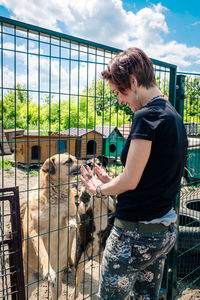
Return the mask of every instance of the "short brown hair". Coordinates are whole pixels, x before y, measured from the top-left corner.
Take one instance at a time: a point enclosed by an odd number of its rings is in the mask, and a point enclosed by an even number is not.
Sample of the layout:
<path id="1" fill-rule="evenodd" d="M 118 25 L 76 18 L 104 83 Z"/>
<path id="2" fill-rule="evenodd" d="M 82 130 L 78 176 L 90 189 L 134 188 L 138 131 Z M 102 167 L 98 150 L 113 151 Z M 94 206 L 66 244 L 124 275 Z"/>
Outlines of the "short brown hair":
<path id="1" fill-rule="evenodd" d="M 147 88 L 152 87 L 156 85 L 156 81 L 154 72 L 153 68 L 153 64 L 149 57 L 140 49 L 132 47 L 116 55 L 111 61 L 107 67 L 107 69 L 102 72 L 102 78 L 106 80 L 110 81 L 115 85 L 116 85 L 119 91 L 123 93 L 126 89 L 130 89 L 131 87 L 130 75 L 134 75 L 136 78 L 139 86 L 143 86 Z"/>

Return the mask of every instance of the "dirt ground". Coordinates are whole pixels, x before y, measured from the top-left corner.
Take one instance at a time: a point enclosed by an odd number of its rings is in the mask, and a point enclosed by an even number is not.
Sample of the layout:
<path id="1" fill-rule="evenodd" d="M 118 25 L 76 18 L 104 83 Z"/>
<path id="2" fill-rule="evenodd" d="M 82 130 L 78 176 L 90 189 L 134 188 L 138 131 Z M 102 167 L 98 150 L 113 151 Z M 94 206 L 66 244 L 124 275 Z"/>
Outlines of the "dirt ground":
<path id="1" fill-rule="evenodd" d="M 4 171 L 4 175 L 2 180 L 2 172 L 0 169 L 0 186 L 3 187 L 19 186 L 20 196 L 20 204 L 27 200 L 29 196 L 29 191 L 38 183 L 38 178 L 36 170 L 32 171 L 29 174 L 25 168 L 15 168 L 14 166 L 8 171 Z M 89 298 L 90 299 L 96 299 L 95 295 L 98 287 L 99 270 L 99 266 L 98 262 L 91 262 L 91 261 L 85 264 L 85 271 L 83 275 L 83 279 L 80 287 L 80 291 L 79 295 L 78 300 Z M 72 290 L 74 286 L 75 282 L 75 273 L 73 268 L 71 272 L 66 271 L 64 275 L 63 282 L 63 286 L 62 295 L 61 299 L 69 299 L 68 295 Z M 200 283 L 196 283 L 196 284 L 185 290 L 177 299 L 182 300 L 193 300 L 200 299 Z M 48 282 L 43 280 L 38 287 L 39 294 L 37 296 L 37 289 L 33 294 L 30 299 L 32 300 L 37 299 L 49 299 L 49 295 Z M 7 156 L 4 158 L 13 160 L 13 155 Z M 5 213 L 9 209 L 5 206 L 3 213 Z M 187 282 L 184 282 L 183 285 L 187 287 Z M 75 246 L 73 246 L 73 253 L 75 253 Z M 93 294 L 95 296 L 88 296 Z"/>

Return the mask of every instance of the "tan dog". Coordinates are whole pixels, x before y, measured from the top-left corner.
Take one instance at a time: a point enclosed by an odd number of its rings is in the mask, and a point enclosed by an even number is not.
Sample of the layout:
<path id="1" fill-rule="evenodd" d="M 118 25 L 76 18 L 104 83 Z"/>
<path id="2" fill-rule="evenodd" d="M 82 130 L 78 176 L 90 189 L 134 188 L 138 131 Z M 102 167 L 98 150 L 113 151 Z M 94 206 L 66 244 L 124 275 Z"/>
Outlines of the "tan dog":
<path id="1" fill-rule="evenodd" d="M 25 284 L 29 285 L 26 291 L 27 298 L 30 296 L 33 290 L 37 285 L 37 281 L 42 279 L 47 278 L 51 286 L 51 299 L 55 300 L 61 295 L 62 287 L 62 280 L 64 269 L 73 263 L 71 256 L 72 243 L 75 235 L 77 225 L 76 221 L 77 213 L 75 202 L 75 194 L 73 189 L 70 184 L 70 177 L 75 175 L 79 168 L 79 164 L 74 156 L 67 154 L 57 154 L 46 160 L 40 171 L 40 190 L 33 194 L 34 196 L 26 203 L 21 207 L 21 213 L 22 235 L 24 239 L 22 247 L 25 279 Z"/>

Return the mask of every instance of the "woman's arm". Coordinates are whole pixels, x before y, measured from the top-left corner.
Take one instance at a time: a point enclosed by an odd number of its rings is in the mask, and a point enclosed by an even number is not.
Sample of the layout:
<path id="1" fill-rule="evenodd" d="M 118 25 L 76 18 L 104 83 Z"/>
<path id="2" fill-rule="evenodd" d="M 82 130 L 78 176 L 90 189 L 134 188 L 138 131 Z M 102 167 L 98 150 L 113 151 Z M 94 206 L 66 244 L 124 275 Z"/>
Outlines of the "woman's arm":
<path id="1" fill-rule="evenodd" d="M 140 180 L 143 173 L 145 167 L 148 161 L 150 155 L 152 142 L 148 140 L 136 139 L 131 140 L 131 141 L 127 157 L 126 165 L 122 174 L 121 174 L 112 180 L 108 183 L 101 186 L 101 191 L 102 195 L 114 195 L 119 194 L 128 190 L 131 190 L 136 188 Z"/>
<path id="2" fill-rule="evenodd" d="M 148 140 L 137 139 L 133 139 L 130 145 L 127 157 L 126 165 L 122 174 L 113 179 L 109 183 L 104 184 L 97 178 L 93 177 L 91 171 L 88 166 L 87 171 L 83 166 L 81 170 L 82 174 L 80 178 L 88 190 L 92 193 L 96 193 L 96 187 L 101 184 L 101 195 L 114 195 L 122 193 L 128 190 L 135 189 L 137 186 L 140 180 L 150 155 L 152 142 Z"/>

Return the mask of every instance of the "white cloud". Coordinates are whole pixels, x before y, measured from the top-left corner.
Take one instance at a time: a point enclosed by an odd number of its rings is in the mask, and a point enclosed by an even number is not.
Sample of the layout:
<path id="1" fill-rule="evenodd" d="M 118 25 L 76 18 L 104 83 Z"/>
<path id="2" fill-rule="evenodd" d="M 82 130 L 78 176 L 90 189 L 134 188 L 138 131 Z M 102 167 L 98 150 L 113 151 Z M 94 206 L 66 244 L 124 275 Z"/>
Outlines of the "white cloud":
<path id="1" fill-rule="evenodd" d="M 165 10 L 166 9 L 159 4 L 158 5 L 158 6 L 153 5 L 153 8 L 145 8 L 140 10 L 135 16 L 136 26 L 135 31 L 136 29 L 136 37 L 138 41 L 137 41 L 141 46 L 141 48 L 145 49 L 149 47 L 151 45 L 159 44 L 163 42 L 163 39 L 161 33 L 168 33 L 168 28 L 166 23 L 165 18 L 161 11 Z"/>
<path id="2" fill-rule="evenodd" d="M 13 12 L 13 17 L 21 21 L 33 24 L 38 26 L 45 27 L 56 30 L 61 31 L 57 24 L 57 20 L 63 21 L 66 17 L 70 21 L 72 21 L 73 17 L 66 4 L 66 0 L 61 0 L 57 1 L 53 0 L 44 1 L 36 0 L 32 1 L 24 0 L 19 1 L 17 0 L 0 0 L 0 4 L 3 5 L 8 9 Z"/>
<path id="3" fill-rule="evenodd" d="M 178 65 L 180 70 L 184 70 L 184 68 L 190 66 L 195 63 L 197 63 L 197 59 L 200 58 L 200 48 L 194 47 L 188 47 L 184 44 L 178 43 L 176 41 L 172 41 L 170 42 L 165 44 L 155 45 L 154 47 L 150 47 L 147 52 L 149 56 L 154 57 L 156 52 L 156 58 L 160 60 L 177 65 Z"/>
<path id="4" fill-rule="evenodd" d="M 161 34 L 162 32 L 167 33 L 168 30 L 164 15 L 162 13 L 165 9 L 161 4 L 155 5 L 150 8 L 145 8 L 141 10 L 135 15 L 132 11 L 127 12 L 123 9 L 121 0 L 78 0 L 74 1 L 68 0 L 50 0 L 42 2 L 42 10 L 41 7 L 41 2 L 38 0 L 31 1 L 25 0 L 0 0 L 0 4 L 2 4 L 12 11 L 15 18 L 28 23 L 61 31 L 61 29 L 57 21 L 64 23 L 69 34 L 96 41 L 105 44 L 112 45 L 116 47 L 124 47 L 124 42 L 127 46 L 130 39 L 139 39 L 144 44 L 152 43 L 156 40 L 162 41 Z"/>
<path id="5" fill-rule="evenodd" d="M 160 3 L 143 8 L 136 13 L 124 10 L 121 0 L 53 0 L 43 0 L 41 8 L 41 1 L 37 0 L 0 0 L 0 4 L 3 5 L 12 11 L 13 17 L 25 22 L 70 34 L 76 36 L 96 42 L 122 49 L 132 46 L 136 46 L 142 48 L 152 58 L 164 60 L 178 65 L 179 69 L 182 69 L 200 61 L 200 48 L 192 47 L 173 41 L 166 43 L 165 38 L 169 31 L 165 17 L 166 8 Z"/>
<path id="6" fill-rule="evenodd" d="M 66 60 L 61 64 L 58 58 L 51 58 L 51 69 L 50 66 L 50 62 L 49 57 L 44 57 L 44 51 L 40 48 L 40 59 L 38 60 L 39 56 L 34 54 L 38 54 L 38 48 L 33 48 L 34 44 L 30 44 L 29 53 L 27 56 L 27 47 L 24 43 L 16 47 L 16 65 L 17 63 L 16 74 L 14 71 L 13 64 L 15 55 L 14 48 L 14 43 L 3 43 L 4 62 L 3 73 L 3 84 L 6 89 L 9 89 L 14 87 L 15 82 L 27 87 L 27 82 L 29 90 L 33 91 L 32 96 L 37 101 L 37 92 L 39 89 L 38 82 L 40 77 L 40 91 L 48 93 L 49 89 L 53 93 L 58 93 L 59 91 L 64 94 L 61 99 L 67 99 L 69 92 L 75 95 L 80 94 L 82 90 L 87 86 L 87 81 L 90 86 L 95 76 L 95 71 L 97 77 L 101 70 L 95 70 L 95 64 L 89 64 L 89 67 L 86 62 L 82 62 L 79 66 L 76 61 L 71 67 L 71 73 L 69 73 L 69 60 Z M 28 75 L 27 72 L 27 60 L 28 62 Z M 17 72 L 19 68 L 21 72 Z M 1 76 L 0 78 L 0 86 L 1 84 Z M 45 94 L 41 94 L 42 98 Z M 60 84 L 60 91 L 59 88 L 59 82 Z M 49 85 L 51 81 L 51 86 Z"/>
<path id="7" fill-rule="evenodd" d="M 192 24 L 191 25 L 191 26 L 195 26 L 200 25 L 200 21 L 197 21 Z"/>

